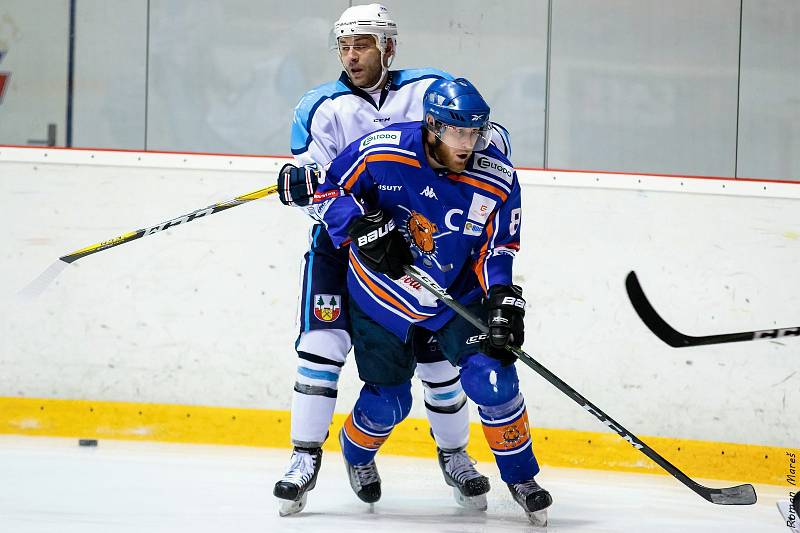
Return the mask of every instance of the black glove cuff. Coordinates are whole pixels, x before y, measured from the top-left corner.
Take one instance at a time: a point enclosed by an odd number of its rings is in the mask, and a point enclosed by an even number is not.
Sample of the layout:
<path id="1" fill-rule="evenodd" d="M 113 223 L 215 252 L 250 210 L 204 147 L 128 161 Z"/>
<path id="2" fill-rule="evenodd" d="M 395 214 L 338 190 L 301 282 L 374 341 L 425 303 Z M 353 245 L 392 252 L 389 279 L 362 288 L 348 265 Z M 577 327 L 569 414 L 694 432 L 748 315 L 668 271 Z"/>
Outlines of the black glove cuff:
<path id="1" fill-rule="evenodd" d="M 490 309 L 498 309 L 509 310 L 520 316 L 524 317 L 526 302 L 522 295 L 522 288 L 517 285 L 493 285 L 490 289 L 488 295 L 488 303 Z"/>

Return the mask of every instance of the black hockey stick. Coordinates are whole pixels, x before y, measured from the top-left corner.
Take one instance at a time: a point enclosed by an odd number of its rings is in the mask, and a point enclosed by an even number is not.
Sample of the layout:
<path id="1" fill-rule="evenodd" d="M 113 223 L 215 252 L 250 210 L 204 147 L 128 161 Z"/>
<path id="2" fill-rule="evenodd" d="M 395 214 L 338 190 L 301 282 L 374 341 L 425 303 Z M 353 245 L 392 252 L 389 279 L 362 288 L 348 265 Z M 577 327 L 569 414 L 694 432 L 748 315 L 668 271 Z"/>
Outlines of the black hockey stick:
<path id="1" fill-rule="evenodd" d="M 693 480 L 638 438 L 534 359 L 520 348 L 509 345 L 508 349 L 517 356 L 520 360 L 569 397 L 628 442 L 693 491 L 711 503 L 725 505 L 748 505 L 756 503 L 757 497 L 754 487 L 750 484 L 746 484 L 719 489 L 706 487 Z M 482 332 L 488 335 L 488 326 L 474 315 L 463 305 L 451 297 L 448 293 L 423 271 L 413 266 L 404 267 L 405 273 L 419 283 L 427 290 Z"/>
<path id="2" fill-rule="evenodd" d="M 216 203 L 205 208 L 199 209 L 185 215 L 161 223 L 157 225 L 132 231 L 105 241 L 88 246 L 61 257 L 18 293 L 22 297 L 31 299 L 36 297 L 42 293 L 68 265 L 86 256 L 112 248 L 159 232 L 239 205 L 271 195 L 277 192 L 277 184 L 262 189 L 238 196 L 230 200 Z"/>
<path id="3" fill-rule="evenodd" d="M 645 295 L 635 272 L 631 271 L 627 276 L 625 283 L 627 292 L 634 309 L 646 326 L 659 338 L 667 344 L 675 348 L 704 345 L 778 338 L 788 336 L 800 336 L 800 327 L 774 329 L 703 336 L 689 336 L 679 332 L 673 328 L 659 316 Z"/>

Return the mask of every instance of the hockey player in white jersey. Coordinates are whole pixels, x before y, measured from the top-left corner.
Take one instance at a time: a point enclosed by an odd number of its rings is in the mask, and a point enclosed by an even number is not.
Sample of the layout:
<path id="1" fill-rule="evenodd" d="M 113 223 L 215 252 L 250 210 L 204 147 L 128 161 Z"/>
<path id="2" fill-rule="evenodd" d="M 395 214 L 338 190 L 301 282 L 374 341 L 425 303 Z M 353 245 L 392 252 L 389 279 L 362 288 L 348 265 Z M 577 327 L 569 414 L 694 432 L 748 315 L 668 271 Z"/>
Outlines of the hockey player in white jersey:
<path id="1" fill-rule="evenodd" d="M 422 96 L 431 83 L 439 79 L 453 79 L 449 74 L 435 69 L 389 70 L 396 51 L 397 28 L 386 8 L 378 4 L 352 6 L 344 11 L 332 30 L 332 48 L 337 50 L 344 71 L 338 80 L 315 88 L 304 95 L 295 109 L 290 145 L 297 165 L 285 165 L 278 177 L 279 196 L 284 204 L 304 208 L 314 217 L 310 204 L 320 178 L 331 161 L 353 140 L 391 124 L 422 119 Z M 348 261 L 347 249 L 335 249 L 322 224 L 315 224 L 310 232 L 311 248 L 304 258 L 301 303 L 299 312 L 300 332 L 295 347 L 299 358 L 291 412 L 291 437 L 294 448 L 287 472 L 275 485 L 274 495 L 282 501 L 281 515 L 297 513 L 305 506 L 307 491 L 314 487 L 321 463 L 322 445 L 327 437 L 335 406 L 339 374 L 351 346 L 346 280 Z M 476 471 L 465 450 L 469 433 L 468 408 L 457 370 L 441 354 L 435 339 L 419 337 L 417 376 L 422 380 L 426 410 L 446 484 L 453 486 L 456 500 L 465 507 L 485 509 L 489 483 L 487 478 Z M 363 501 L 374 504 L 381 496 L 380 479 L 374 461 L 360 470 L 361 479 L 351 481 L 352 488 Z M 506 131 L 495 124 L 493 143 L 505 154 L 510 150 Z"/>

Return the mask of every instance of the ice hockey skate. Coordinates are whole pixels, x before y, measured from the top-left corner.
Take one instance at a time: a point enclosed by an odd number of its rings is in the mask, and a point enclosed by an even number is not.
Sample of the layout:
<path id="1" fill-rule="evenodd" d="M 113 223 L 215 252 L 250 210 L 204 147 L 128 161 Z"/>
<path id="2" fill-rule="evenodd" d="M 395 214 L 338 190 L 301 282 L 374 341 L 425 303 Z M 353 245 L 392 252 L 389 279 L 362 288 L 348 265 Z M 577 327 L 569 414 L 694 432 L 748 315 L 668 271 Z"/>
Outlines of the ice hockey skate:
<path id="1" fill-rule="evenodd" d="M 292 454 L 288 468 L 282 479 L 276 483 L 273 492 L 274 496 L 280 500 L 279 515 L 286 516 L 298 513 L 304 509 L 307 501 L 307 492 L 314 488 L 321 463 L 322 450 L 318 448 L 303 448 L 295 447 Z"/>
<path id="2" fill-rule="evenodd" d="M 354 465 L 349 463 L 346 458 L 342 455 L 352 490 L 360 499 L 366 503 L 373 504 L 379 500 L 381 496 L 381 481 L 374 459 L 365 465 Z M 339 434 L 340 444 L 344 450 L 344 447 L 342 430 Z"/>
<path id="3" fill-rule="evenodd" d="M 552 498 L 548 491 L 539 486 L 535 480 L 531 479 L 530 481 L 516 484 L 508 484 L 509 489 L 515 501 L 520 504 L 526 513 L 530 522 L 537 527 L 547 527 L 547 509 L 552 503 Z"/>
<path id="4" fill-rule="evenodd" d="M 452 487 L 456 502 L 464 508 L 483 511 L 487 510 L 487 501 L 486 494 L 491 489 L 488 478 L 479 473 L 474 466 L 474 460 L 469 456 L 464 448 L 449 450 L 444 450 L 437 447 L 438 461 L 447 484 Z"/>

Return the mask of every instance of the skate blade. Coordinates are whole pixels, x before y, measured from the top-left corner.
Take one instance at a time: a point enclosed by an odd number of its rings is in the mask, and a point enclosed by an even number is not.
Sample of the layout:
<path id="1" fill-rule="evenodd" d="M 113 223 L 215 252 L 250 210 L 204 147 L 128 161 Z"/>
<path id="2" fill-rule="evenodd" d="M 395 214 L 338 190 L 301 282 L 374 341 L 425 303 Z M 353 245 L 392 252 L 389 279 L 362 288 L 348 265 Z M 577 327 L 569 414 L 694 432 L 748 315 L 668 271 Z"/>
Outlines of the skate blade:
<path id="1" fill-rule="evenodd" d="M 530 512 L 525 512 L 529 520 L 535 527 L 546 528 L 548 524 L 548 516 L 547 509 L 542 509 L 542 510 Z"/>
<path id="2" fill-rule="evenodd" d="M 464 496 L 455 486 L 453 489 L 454 498 L 459 505 L 467 509 L 481 511 L 486 511 L 488 507 L 486 495 L 482 494 L 477 496 Z"/>
<path id="3" fill-rule="evenodd" d="M 300 499 L 296 500 L 284 500 L 280 499 L 279 512 L 279 516 L 284 517 L 296 514 L 300 512 L 305 508 L 307 500 L 307 495 L 303 494 Z"/>

